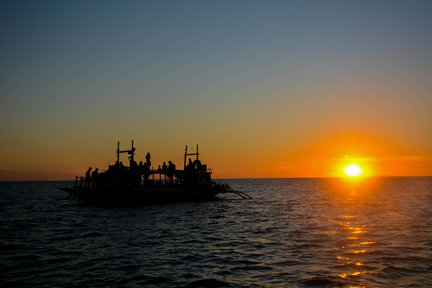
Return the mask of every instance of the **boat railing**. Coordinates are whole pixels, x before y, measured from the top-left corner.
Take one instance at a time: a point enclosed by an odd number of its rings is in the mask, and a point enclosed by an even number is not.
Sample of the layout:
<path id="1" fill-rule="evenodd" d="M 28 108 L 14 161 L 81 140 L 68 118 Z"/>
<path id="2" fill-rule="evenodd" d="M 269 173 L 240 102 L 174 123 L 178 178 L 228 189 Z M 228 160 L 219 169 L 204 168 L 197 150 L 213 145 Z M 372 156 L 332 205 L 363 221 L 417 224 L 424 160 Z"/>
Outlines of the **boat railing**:
<path id="1" fill-rule="evenodd" d="M 84 183 L 85 177 L 81 176 L 75 176 L 74 188 L 75 187 L 83 187 L 85 182 Z"/>

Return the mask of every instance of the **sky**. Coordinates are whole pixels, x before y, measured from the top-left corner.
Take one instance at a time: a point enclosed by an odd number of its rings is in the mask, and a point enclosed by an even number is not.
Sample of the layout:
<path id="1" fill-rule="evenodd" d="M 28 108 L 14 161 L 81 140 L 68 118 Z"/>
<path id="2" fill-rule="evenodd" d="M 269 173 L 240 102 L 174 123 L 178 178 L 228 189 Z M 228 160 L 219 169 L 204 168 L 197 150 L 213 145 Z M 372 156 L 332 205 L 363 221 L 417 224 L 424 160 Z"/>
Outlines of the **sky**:
<path id="1" fill-rule="evenodd" d="M 117 142 L 126 150 L 134 139 L 138 160 L 142 160 L 147 152 L 151 153 L 153 166 L 172 159 L 180 169 L 185 145 L 199 145 L 201 159 L 211 167 L 215 178 L 320 177 L 340 176 L 344 166 L 352 162 L 359 163 L 367 176 L 432 176 L 432 1 L 399 1 L 395 0 L 363 1 L 239 1 L 119 1 L 41 0 L 37 1 L 0 1 L 0 181 L 45 180 L 68 180 L 85 172 L 89 166 L 105 169 L 114 159 Z"/>

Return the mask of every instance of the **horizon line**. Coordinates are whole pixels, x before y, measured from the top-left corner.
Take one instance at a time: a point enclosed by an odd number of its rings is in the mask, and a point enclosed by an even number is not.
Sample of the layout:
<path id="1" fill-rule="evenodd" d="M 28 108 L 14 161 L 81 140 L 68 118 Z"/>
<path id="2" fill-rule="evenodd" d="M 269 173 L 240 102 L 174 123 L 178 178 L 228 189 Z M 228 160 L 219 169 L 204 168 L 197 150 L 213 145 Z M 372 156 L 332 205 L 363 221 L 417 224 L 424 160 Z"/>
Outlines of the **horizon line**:
<path id="1" fill-rule="evenodd" d="M 273 180 L 282 179 L 345 179 L 348 177 L 342 176 L 339 177 L 335 176 L 312 176 L 308 177 L 268 177 L 236 178 L 215 178 L 212 180 L 242 180 L 263 179 Z M 432 175 L 414 175 L 406 176 L 396 175 L 392 176 L 366 176 L 360 177 L 361 179 L 386 178 L 425 178 L 432 177 Z M 6 183 L 27 182 L 74 182 L 74 180 L 0 180 L 0 183 Z"/>

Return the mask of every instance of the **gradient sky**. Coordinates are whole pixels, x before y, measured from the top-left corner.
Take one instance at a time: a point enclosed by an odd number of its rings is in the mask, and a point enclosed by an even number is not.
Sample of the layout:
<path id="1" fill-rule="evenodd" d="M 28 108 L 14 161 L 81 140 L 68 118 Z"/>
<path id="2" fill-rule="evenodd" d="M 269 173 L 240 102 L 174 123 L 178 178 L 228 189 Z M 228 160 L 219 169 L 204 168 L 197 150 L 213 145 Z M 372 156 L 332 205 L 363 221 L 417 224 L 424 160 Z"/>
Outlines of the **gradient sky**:
<path id="1" fill-rule="evenodd" d="M 362 164 L 367 175 L 432 175 L 432 1 L 158 1 L 0 1 L 0 180 L 47 180 L 70 179 L 85 172 L 88 166 L 103 168 L 113 159 L 117 141 L 126 149 L 134 138 L 139 158 L 151 151 L 154 164 L 173 159 L 180 166 L 185 145 L 199 144 L 203 160 L 211 167 L 218 178 L 257 177 L 306 177 L 339 176 L 343 166 L 352 161 Z"/>

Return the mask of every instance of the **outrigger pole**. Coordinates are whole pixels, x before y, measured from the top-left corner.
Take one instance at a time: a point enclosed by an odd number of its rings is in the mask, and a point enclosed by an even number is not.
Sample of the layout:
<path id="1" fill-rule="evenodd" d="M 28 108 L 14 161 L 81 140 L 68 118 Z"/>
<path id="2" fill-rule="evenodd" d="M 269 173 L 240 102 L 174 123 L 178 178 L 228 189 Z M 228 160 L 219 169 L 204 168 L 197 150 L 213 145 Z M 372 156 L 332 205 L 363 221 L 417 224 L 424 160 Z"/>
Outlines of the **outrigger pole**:
<path id="1" fill-rule="evenodd" d="M 120 142 L 118 142 L 117 155 L 117 163 L 121 162 L 119 161 L 120 153 L 128 153 L 130 156 L 131 154 L 130 158 L 130 162 L 131 164 L 134 160 L 134 153 L 135 149 L 134 146 L 134 142 L 132 139 L 132 145 L 130 150 L 126 150 L 120 151 Z"/>
<path id="2" fill-rule="evenodd" d="M 187 148 L 188 148 L 187 144 L 185 148 L 184 161 L 184 168 L 186 168 L 186 160 L 187 156 L 192 156 L 196 155 L 196 160 L 198 160 L 199 154 L 198 145 L 197 143 L 196 149 L 196 153 L 187 153 Z"/>

